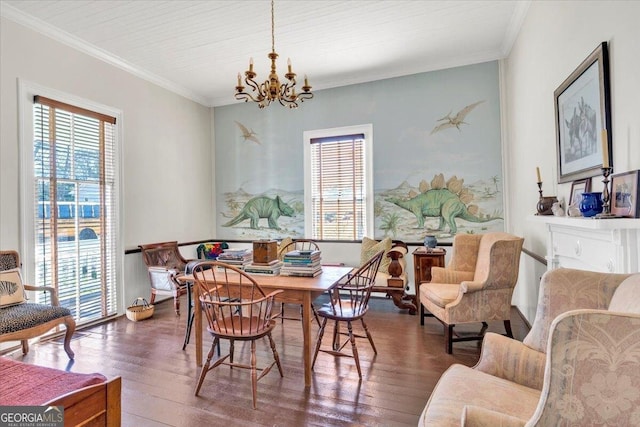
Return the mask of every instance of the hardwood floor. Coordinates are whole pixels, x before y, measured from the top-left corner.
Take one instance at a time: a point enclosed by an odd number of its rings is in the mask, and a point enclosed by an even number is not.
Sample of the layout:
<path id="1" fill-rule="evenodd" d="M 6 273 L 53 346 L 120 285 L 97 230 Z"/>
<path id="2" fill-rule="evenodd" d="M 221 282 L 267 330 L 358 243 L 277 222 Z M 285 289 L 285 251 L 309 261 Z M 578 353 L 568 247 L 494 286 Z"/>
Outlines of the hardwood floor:
<path id="1" fill-rule="evenodd" d="M 353 360 L 320 353 L 314 370 L 312 388 L 305 390 L 301 357 L 302 335 L 300 322 L 288 319 L 274 329 L 274 339 L 283 365 L 284 379 L 274 369 L 258 382 L 258 410 L 252 410 L 250 375 L 248 371 L 221 366 L 210 372 L 205 380 L 199 397 L 192 395 L 199 370 L 195 366 L 194 340 L 182 351 L 186 314 L 176 318 L 171 301 L 158 303 L 153 318 L 135 323 L 123 317 L 111 322 L 77 331 L 71 344 L 77 358 L 70 364 L 59 339 L 31 345 L 30 353 L 23 358 L 19 349 L 7 356 L 29 363 L 80 372 L 100 372 L 109 377 L 122 375 L 122 423 L 126 427 L 220 425 L 229 426 L 415 426 L 431 391 L 444 370 L 454 362 L 473 366 L 480 355 L 477 342 L 454 343 L 454 353 L 448 356 L 444 350 L 442 325 L 433 318 L 427 318 L 421 328 L 419 318 L 397 310 L 390 300 L 375 298 L 366 319 L 378 350 L 375 356 L 366 338 L 357 341 L 363 374 L 361 383 Z M 515 309 L 512 314 L 513 333 L 520 341 L 529 330 Z M 258 365 L 271 361 L 267 339 L 257 343 Z M 248 359 L 250 344 L 236 343 L 236 360 Z M 502 322 L 490 323 L 489 329 L 503 334 Z M 211 344 L 210 336 L 205 332 L 205 355 Z M 222 352 L 229 347 L 223 342 Z M 296 306 L 288 305 L 288 309 L 295 310 Z"/>

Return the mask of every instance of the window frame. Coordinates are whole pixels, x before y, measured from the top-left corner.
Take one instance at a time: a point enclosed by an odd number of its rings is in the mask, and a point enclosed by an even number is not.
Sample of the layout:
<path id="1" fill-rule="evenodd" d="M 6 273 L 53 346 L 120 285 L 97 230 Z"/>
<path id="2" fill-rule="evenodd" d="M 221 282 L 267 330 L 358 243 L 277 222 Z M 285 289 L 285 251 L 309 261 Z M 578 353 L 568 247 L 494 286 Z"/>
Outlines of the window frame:
<path id="1" fill-rule="evenodd" d="M 34 200 L 35 192 L 32 183 L 34 175 L 33 142 L 34 138 L 33 119 L 34 96 L 41 96 L 109 116 L 115 117 L 116 121 L 114 133 L 115 182 L 114 184 L 116 217 L 120 219 L 114 227 L 116 246 L 114 255 L 117 293 L 116 304 L 118 315 L 124 314 L 124 292 L 123 277 L 124 255 L 122 217 L 122 194 L 121 190 L 122 172 L 121 137 L 123 133 L 122 111 L 28 81 L 19 79 L 18 85 L 19 121 L 18 133 L 20 163 L 19 206 L 22 273 L 25 282 L 35 283 L 35 264 L 36 260 Z"/>
<path id="2" fill-rule="evenodd" d="M 364 134 L 364 172 L 365 202 L 365 212 L 366 216 L 364 228 L 363 236 L 374 236 L 374 202 L 375 204 L 373 189 L 373 124 L 362 124 L 349 126 L 312 130 L 303 132 L 304 149 L 304 194 L 305 238 L 312 238 L 313 234 L 313 219 L 311 149 L 311 140 L 314 139 L 336 137 L 345 135 L 360 134 Z M 339 242 L 352 242 L 352 240 L 340 239 Z"/>

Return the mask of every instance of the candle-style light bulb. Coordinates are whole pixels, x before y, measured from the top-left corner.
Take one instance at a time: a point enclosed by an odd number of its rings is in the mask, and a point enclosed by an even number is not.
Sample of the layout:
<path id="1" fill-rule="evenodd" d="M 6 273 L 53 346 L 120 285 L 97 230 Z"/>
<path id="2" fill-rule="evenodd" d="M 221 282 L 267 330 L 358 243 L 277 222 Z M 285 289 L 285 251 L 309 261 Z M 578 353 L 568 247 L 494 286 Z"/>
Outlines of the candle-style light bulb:
<path id="1" fill-rule="evenodd" d="M 238 72 L 237 77 L 237 82 L 238 82 L 237 86 L 241 86 L 241 76 L 240 72 Z"/>
<path id="2" fill-rule="evenodd" d="M 290 58 L 288 58 L 287 62 L 288 68 L 288 72 L 291 73 L 292 73 L 292 66 Z"/>
<path id="3" fill-rule="evenodd" d="M 304 84 L 305 86 L 309 86 L 308 81 L 307 75 L 305 73 L 304 80 Z"/>
<path id="4" fill-rule="evenodd" d="M 537 181 L 538 182 L 542 182 L 541 178 L 540 171 L 539 167 L 536 167 Z"/>
<path id="5" fill-rule="evenodd" d="M 254 58 L 250 57 L 249 67 L 249 71 L 252 72 L 253 72 L 253 59 Z"/>

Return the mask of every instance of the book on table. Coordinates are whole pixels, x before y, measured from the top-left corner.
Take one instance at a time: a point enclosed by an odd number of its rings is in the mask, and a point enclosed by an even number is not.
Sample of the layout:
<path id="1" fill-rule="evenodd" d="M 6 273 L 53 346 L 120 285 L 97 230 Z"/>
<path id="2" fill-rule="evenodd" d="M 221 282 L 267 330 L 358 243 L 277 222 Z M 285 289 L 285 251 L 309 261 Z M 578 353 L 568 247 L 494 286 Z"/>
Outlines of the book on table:
<path id="1" fill-rule="evenodd" d="M 281 261 L 276 260 L 276 262 L 267 264 L 259 263 L 255 263 L 253 262 L 244 267 L 245 272 L 253 274 L 278 275 L 281 269 L 282 265 Z"/>

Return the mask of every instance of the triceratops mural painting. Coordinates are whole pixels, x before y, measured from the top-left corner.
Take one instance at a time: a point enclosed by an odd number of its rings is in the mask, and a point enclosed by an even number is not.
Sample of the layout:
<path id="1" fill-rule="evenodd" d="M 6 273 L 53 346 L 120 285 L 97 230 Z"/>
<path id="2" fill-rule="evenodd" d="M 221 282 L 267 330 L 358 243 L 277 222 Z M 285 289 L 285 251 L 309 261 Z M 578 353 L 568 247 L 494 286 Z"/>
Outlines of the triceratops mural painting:
<path id="1" fill-rule="evenodd" d="M 250 220 L 250 228 L 254 229 L 258 229 L 259 218 L 267 218 L 269 228 L 279 230 L 277 221 L 280 216 L 293 216 L 294 212 L 293 208 L 286 203 L 278 195 L 274 199 L 264 196 L 252 198 L 245 204 L 240 213 L 230 221 L 222 226 L 229 227 L 236 225 L 245 220 Z"/>

